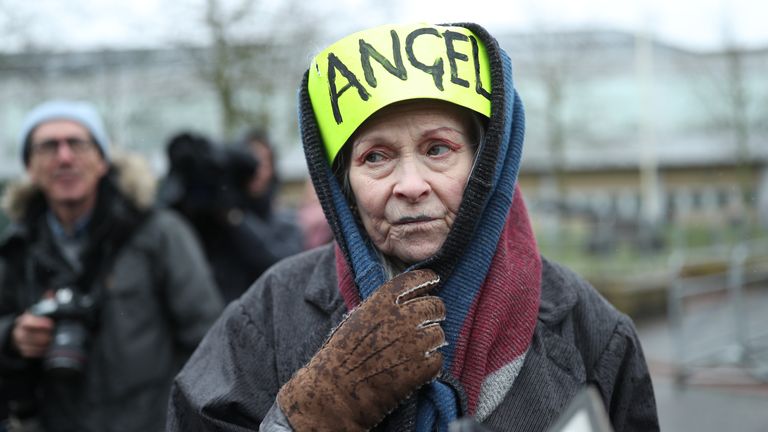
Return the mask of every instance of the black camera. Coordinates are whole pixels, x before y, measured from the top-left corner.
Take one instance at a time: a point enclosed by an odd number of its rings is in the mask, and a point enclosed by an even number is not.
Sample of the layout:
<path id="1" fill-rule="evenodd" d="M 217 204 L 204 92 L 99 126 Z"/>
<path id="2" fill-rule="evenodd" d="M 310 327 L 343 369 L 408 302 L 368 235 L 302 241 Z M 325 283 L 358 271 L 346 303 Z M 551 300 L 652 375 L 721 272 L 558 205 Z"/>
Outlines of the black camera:
<path id="1" fill-rule="evenodd" d="M 63 378 L 73 378 L 81 376 L 84 372 L 87 361 L 87 350 L 89 339 L 89 328 L 88 323 L 92 320 L 94 305 L 92 297 L 79 294 L 75 289 L 64 287 L 56 290 L 53 296 L 49 298 L 44 298 L 30 308 L 29 312 L 38 316 L 48 317 L 56 321 L 51 342 L 47 350 L 43 364 L 46 371 L 53 375 Z"/>
<path id="2" fill-rule="evenodd" d="M 225 210 L 243 205 L 247 196 L 247 185 L 255 174 L 259 163 L 252 154 L 244 149 L 233 147 L 218 146 L 203 136 L 195 133 L 184 132 L 174 136 L 169 141 L 167 150 L 170 167 L 168 176 L 160 191 L 160 201 L 186 213 L 191 213 Z"/>

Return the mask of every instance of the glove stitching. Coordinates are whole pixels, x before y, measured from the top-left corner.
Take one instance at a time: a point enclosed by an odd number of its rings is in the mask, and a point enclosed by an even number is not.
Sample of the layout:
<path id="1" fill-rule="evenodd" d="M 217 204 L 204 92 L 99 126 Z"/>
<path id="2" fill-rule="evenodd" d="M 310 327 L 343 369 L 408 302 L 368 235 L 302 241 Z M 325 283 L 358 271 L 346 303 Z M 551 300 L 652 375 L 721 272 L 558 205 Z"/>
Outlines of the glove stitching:
<path id="1" fill-rule="evenodd" d="M 398 338 L 379 348 L 375 351 L 365 357 L 355 366 L 348 370 L 348 373 L 354 372 L 356 370 L 372 358 L 379 355 L 380 353 L 393 345 L 398 342 Z M 400 364 L 400 363 L 390 366 L 387 367 L 394 367 Z"/>
<path id="2" fill-rule="evenodd" d="M 406 358 L 401 361 L 382 369 L 369 374 L 354 382 L 356 387 L 361 382 L 367 381 L 398 366 L 408 363 L 412 360 L 408 358 Z"/>
<path id="3" fill-rule="evenodd" d="M 446 341 L 443 342 L 443 343 L 429 351 L 425 352 L 425 358 L 430 356 L 434 354 L 440 350 L 442 348 L 449 345 L 450 344 Z"/>
<path id="4" fill-rule="evenodd" d="M 342 367 L 346 367 L 347 363 L 353 358 L 351 357 L 356 357 L 357 352 L 360 347 L 365 343 L 368 338 L 378 331 L 378 329 L 382 326 L 382 322 L 377 322 L 374 326 L 367 331 L 352 348 L 350 352 L 345 359 L 340 365 Z M 354 371 L 359 365 L 353 366 L 348 371 Z"/>
<path id="5" fill-rule="evenodd" d="M 439 283 L 441 277 L 437 276 L 436 278 L 425 282 L 414 287 L 408 289 L 397 296 L 394 303 L 398 305 L 406 304 L 412 301 L 419 299 L 421 297 L 416 297 L 412 299 L 406 300 L 405 302 L 401 302 L 401 299 L 406 296 L 427 286 L 435 285 Z"/>
<path id="6" fill-rule="evenodd" d="M 437 319 L 431 320 L 427 320 L 423 321 L 416 326 L 417 331 L 418 330 L 425 329 L 435 326 L 439 326 L 440 325 L 442 321 L 444 321 L 445 317 L 442 317 Z"/>

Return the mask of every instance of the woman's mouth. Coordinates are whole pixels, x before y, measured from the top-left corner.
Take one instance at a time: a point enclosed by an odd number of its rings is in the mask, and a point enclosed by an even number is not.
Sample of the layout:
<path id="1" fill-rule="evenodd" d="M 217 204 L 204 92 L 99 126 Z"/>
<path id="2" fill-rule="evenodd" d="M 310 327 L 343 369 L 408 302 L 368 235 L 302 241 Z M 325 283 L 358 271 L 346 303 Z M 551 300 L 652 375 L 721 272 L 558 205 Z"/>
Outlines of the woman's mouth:
<path id="1" fill-rule="evenodd" d="M 434 218 L 427 216 L 420 215 L 422 216 L 410 216 L 402 217 L 395 221 L 394 225 L 406 225 L 423 223 L 432 221 Z"/>

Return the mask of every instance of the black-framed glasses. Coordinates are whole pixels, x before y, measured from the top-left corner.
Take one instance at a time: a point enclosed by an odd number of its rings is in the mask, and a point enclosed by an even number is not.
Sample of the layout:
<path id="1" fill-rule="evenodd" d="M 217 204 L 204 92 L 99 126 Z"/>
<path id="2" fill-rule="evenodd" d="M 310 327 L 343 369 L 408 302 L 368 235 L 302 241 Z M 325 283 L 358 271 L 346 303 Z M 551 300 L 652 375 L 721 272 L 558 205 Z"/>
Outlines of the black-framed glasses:
<path id="1" fill-rule="evenodd" d="M 59 146 L 62 142 L 66 144 L 73 153 L 78 154 L 82 154 L 94 148 L 94 142 L 90 140 L 74 137 L 68 137 L 64 138 L 50 139 L 44 141 L 32 144 L 32 150 L 34 154 L 45 156 L 51 156 L 56 154 L 59 150 Z"/>

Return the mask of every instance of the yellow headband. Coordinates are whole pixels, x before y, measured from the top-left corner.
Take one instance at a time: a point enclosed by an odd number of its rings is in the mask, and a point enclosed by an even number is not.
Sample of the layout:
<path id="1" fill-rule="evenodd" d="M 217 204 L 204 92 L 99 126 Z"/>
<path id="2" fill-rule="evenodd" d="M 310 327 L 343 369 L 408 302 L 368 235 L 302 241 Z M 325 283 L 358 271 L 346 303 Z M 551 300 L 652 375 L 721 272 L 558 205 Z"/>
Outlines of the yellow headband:
<path id="1" fill-rule="evenodd" d="M 454 103 L 490 117 L 490 67 L 487 53 L 481 41 L 467 28 L 422 24 L 382 26 L 349 35 L 328 47 L 314 58 L 310 67 L 308 86 L 309 95 L 329 161 L 333 162 L 340 149 L 351 135 L 367 118 L 380 109 L 395 102 L 421 98 L 438 99 Z"/>

